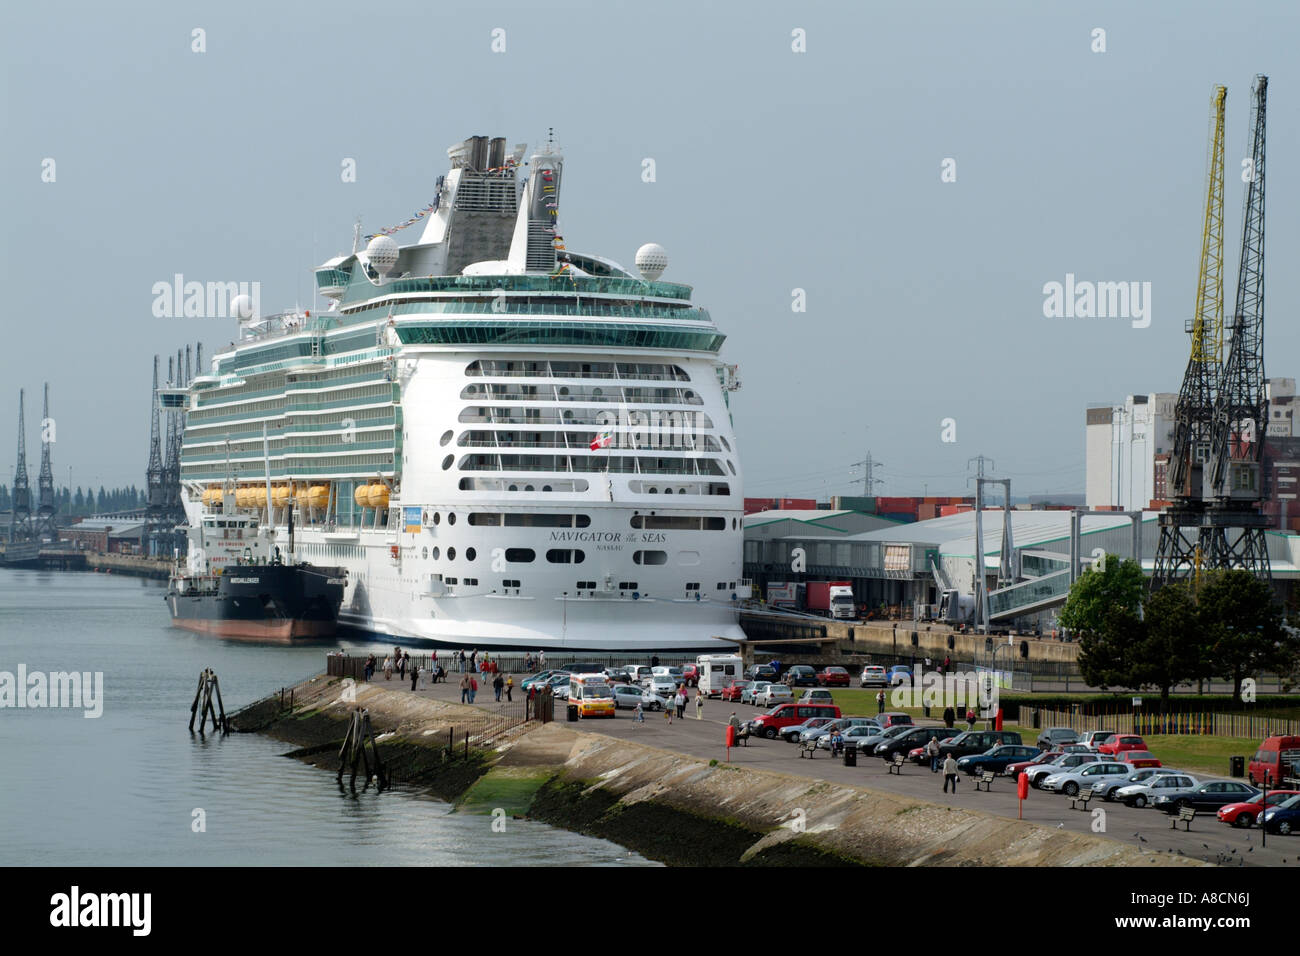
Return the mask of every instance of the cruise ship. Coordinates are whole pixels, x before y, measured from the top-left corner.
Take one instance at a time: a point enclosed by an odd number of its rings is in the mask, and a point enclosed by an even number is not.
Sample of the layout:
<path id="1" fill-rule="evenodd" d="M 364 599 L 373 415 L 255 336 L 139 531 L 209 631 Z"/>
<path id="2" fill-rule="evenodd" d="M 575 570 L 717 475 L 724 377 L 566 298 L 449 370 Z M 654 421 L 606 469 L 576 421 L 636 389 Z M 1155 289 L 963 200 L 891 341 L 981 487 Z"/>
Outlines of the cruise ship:
<path id="1" fill-rule="evenodd" d="M 191 527 L 255 519 L 258 537 L 297 560 L 347 570 L 339 626 L 385 639 L 454 647 L 627 651 L 719 649 L 742 639 L 737 614 L 750 589 L 742 577 L 742 474 L 729 406 L 738 377 L 718 356 L 725 337 L 686 285 L 660 280 L 668 259 L 659 245 L 642 245 L 632 272 L 607 257 L 568 250 L 559 225 L 563 156 L 550 142 L 526 160 L 524 144 L 507 150 L 506 139 L 474 136 L 448 150 L 450 170 L 436 180 L 433 201 L 405 222 L 366 237 L 356 228 L 351 252 L 316 268 L 317 289 L 329 308 L 256 315 L 247 296 L 237 298 L 238 338 L 176 400 L 186 407 L 180 482 Z M 238 539 L 218 549 L 200 547 L 195 536 L 187 559 L 192 573 L 210 573 L 239 554 Z"/>

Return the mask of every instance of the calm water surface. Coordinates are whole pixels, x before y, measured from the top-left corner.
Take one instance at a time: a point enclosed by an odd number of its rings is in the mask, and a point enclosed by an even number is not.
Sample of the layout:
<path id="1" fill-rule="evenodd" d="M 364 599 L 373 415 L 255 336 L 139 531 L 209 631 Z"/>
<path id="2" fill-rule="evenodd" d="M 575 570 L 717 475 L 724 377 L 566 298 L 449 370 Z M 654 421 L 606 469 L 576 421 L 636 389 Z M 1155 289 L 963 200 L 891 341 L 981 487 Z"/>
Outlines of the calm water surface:
<path id="1" fill-rule="evenodd" d="M 87 720 L 80 709 L 0 709 L 0 864 L 69 865 L 654 865 L 620 846 L 535 823 L 509 820 L 505 834 L 491 833 L 491 817 L 454 814 L 444 802 L 400 792 L 341 795 L 332 774 L 280 756 L 290 745 L 255 735 L 197 737 L 186 729 L 199 671 L 211 666 L 220 677 L 227 712 L 323 670 L 324 647 L 292 648 L 249 646 L 170 628 L 160 582 L 114 575 L 0 570 L 0 671 L 100 671 L 104 673 L 103 716 Z M 206 812 L 206 833 L 191 830 L 196 807 Z"/>

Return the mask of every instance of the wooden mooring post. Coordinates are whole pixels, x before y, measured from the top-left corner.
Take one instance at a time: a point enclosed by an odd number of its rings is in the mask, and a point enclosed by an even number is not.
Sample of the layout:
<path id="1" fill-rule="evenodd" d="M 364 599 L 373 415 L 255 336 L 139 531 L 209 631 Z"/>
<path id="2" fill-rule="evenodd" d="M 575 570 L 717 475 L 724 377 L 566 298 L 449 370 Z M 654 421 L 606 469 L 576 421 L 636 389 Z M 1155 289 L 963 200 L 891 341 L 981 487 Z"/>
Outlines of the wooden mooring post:
<path id="1" fill-rule="evenodd" d="M 195 697 L 191 707 L 191 716 L 189 722 L 189 731 L 194 732 L 194 723 L 197 715 L 199 722 L 198 733 L 203 736 L 207 717 L 211 716 L 214 731 L 219 730 L 224 733 L 229 733 L 229 722 L 225 712 L 217 675 L 208 667 L 199 676 Z M 215 693 L 215 707 L 213 700 Z"/>
<path id="2" fill-rule="evenodd" d="M 359 764 L 364 763 L 366 784 L 362 788 L 368 787 L 371 779 L 375 778 L 378 791 L 386 790 L 388 783 L 387 776 L 382 763 L 372 729 L 368 710 L 357 708 L 353 713 L 349 727 L 339 753 L 340 762 L 337 776 L 340 786 L 345 768 L 350 769 L 349 787 L 354 793 Z"/>

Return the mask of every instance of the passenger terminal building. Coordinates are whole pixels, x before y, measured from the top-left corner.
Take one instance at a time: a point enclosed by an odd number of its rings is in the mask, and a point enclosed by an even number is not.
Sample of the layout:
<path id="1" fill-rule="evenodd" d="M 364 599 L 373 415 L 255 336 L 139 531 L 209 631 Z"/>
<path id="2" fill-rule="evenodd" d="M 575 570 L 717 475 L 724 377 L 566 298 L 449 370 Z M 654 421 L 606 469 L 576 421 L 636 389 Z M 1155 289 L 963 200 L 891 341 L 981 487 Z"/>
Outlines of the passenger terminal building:
<path id="1" fill-rule="evenodd" d="M 1050 631 L 1070 586 L 1072 511 L 984 509 L 982 560 L 977 561 L 975 512 L 971 511 L 903 524 L 874 514 L 844 510 L 771 510 L 745 515 L 744 572 L 754 582 L 756 599 L 765 596 L 768 584 L 791 581 L 839 580 L 851 582 L 859 609 L 881 617 L 881 608 L 896 608 L 904 618 L 926 617 L 926 607 L 937 605 L 942 591 L 950 588 L 973 596 L 978 566 L 982 567 L 989 596 L 990 622 Z M 1152 572 L 1159 533 L 1157 511 L 1147 511 L 1134 518 L 1120 512 L 1079 511 L 1078 541 L 1075 547 L 1081 569 L 1102 553 L 1132 558 L 1135 538 L 1144 572 Z M 1267 535 L 1274 582 L 1284 597 L 1300 578 L 1300 535 L 1271 531 Z"/>

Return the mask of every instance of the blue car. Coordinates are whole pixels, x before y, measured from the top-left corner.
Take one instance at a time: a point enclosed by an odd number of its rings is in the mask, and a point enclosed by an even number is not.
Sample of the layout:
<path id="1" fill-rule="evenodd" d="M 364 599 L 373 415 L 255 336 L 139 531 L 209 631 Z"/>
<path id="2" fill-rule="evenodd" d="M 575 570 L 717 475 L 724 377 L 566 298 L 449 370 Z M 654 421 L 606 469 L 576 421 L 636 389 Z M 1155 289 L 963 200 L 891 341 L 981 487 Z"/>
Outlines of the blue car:
<path id="1" fill-rule="evenodd" d="M 890 687 L 912 683 L 912 672 L 910 666 L 906 665 L 895 665 L 890 668 L 888 676 Z"/>
<path id="2" fill-rule="evenodd" d="M 1267 832 L 1283 835 L 1290 835 L 1300 832 L 1300 794 L 1291 798 L 1275 807 L 1267 809 L 1261 814 L 1260 821 Z"/>
<path id="3" fill-rule="evenodd" d="M 1038 748 L 1022 745 L 1000 745 L 980 754 L 970 755 L 959 758 L 957 762 L 959 771 L 972 775 L 985 771 L 991 771 L 998 774 L 1004 773 L 1010 764 L 1033 758 L 1039 753 Z"/>

